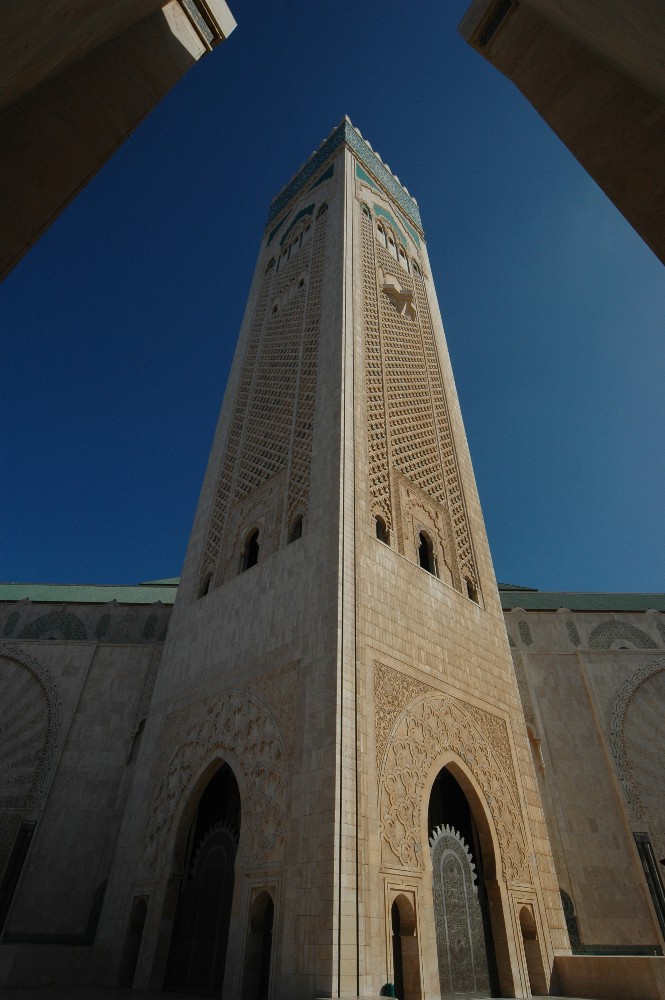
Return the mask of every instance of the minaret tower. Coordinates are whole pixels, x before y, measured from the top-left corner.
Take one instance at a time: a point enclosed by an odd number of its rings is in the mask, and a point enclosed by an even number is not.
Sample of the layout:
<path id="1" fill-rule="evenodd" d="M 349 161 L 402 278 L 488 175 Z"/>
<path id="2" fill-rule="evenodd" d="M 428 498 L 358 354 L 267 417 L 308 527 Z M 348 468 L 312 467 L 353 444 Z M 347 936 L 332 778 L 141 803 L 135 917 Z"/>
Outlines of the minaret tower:
<path id="1" fill-rule="evenodd" d="M 310 1000 L 315 997 L 374 997 L 393 988 L 401 1000 L 455 996 L 523 996 L 548 991 L 554 954 L 570 952 L 551 853 L 417 204 L 348 119 L 344 119 L 271 204 L 141 749 L 136 778 L 110 891 L 116 918 L 108 940 L 123 927 L 144 928 L 134 985 L 208 992 L 232 1000 Z"/>

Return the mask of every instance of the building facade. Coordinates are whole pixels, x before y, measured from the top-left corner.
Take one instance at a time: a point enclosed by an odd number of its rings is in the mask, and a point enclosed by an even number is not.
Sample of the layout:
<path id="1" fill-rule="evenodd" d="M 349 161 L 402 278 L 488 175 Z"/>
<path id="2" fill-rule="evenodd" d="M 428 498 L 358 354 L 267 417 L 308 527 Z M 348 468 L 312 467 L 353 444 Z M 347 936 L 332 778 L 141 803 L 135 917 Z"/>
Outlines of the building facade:
<path id="1" fill-rule="evenodd" d="M 665 18 L 659 0 L 578 0 L 573 4 L 560 0 L 473 0 L 460 26 L 461 34 L 472 47 L 513 82 L 608 196 L 661 261 L 665 262 L 665 140 L 661 123 L 665 109 Z"/>
<path id="2" fill-rule="evenodd" d="M 5 985 L 103 982 L 256 1000 L 392 994 L 404 1000 L 450 996 L 524 996 L 564 988 L 569 995 L 657 997 L 662 937 L 638 841 L 630 838 L 620 789 L 613 801 L 615 828 L 602 838 L 605 881 L 591 879 L 583 841 L 576 867 L 568 861 L 577 821 L 558 822 L 570 799 L 563 777 L 556 797 L 542 763 L 561 743 L 560 705 L 539 692 L 547 680 L 525 609 L 519 611 L 514 665 L 445 344 L 418 205 L 346 118 L 278 195 L 271 207 L 180 583 L 160 581 L 118 591 L 5 590 L 3 666 L 16 692 L 0 730 L 4 776 L 1 980 Z M 624 855 L 631 860 L 622 883 L 633 914 L 602 925 L 596 912 Z M 658 846 L 658 815 L 650 799 L 644 834 Z M 616 946 L 611 954 L 582 954 L 577 940 Z M 623 993 L 612 993 L 628 957 L 635 962 Z M 23 743 L 24 718 L 31 719 L 32 744 Z"/>

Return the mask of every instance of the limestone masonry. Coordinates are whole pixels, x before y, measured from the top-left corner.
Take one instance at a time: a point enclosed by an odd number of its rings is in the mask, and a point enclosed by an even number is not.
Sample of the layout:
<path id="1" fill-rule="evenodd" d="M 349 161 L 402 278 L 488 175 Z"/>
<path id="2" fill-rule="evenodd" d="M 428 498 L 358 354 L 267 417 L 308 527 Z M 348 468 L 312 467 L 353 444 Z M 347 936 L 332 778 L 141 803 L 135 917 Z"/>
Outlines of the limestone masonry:
<path id="1" fill-rule="evenodd" d="M 0 986 L 115 984 L 255 1000 L 396 996 L 403 1000 L 543 994 L 657 999 L 665 988 L 662 953 L 665 910 L 659 860 L 665 854 L 664 779 L 665 597 L 658 595 L 556 595 L 496 586 L 417 203 L 346 118 L 276 197 L 271 206 L 181 578 L 122 588 L 0 587 L 3 695 L 0 705 Z"/>

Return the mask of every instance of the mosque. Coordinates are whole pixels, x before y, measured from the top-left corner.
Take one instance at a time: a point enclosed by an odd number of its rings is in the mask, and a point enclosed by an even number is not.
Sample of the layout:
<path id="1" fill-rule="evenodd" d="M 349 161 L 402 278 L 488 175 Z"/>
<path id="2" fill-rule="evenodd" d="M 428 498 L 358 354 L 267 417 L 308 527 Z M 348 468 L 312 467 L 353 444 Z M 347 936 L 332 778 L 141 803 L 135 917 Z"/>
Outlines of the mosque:
<path id="1" fill-rule="evenodd" d="M 665 594 L 548 593 L 495 580 L 417 203 L 350 121 L 345 118 L 272 202 L 181 577 L 126 586 L 3 585 L 0 589 L 2 698 L 0 719 L 0 986 L 113 985 L 254 1000 L 397 996 L 401 999 L 549 995 L 655 1000 L 665 994 L 665 811 Z"/>

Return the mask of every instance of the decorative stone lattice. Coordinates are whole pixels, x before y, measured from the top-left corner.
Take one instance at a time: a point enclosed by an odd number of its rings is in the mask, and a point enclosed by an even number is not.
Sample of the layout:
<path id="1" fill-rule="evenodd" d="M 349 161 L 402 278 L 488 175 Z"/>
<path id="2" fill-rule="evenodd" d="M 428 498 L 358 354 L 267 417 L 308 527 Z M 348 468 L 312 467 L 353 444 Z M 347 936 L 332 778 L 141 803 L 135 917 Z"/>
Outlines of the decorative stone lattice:
<path id="1" fill-rule="evenodd" d="M 581 644 L 581 640 L 576 624 L 570 621 L 565 621 L 566 629 L 569 640 L 574 647 L 579 647 Z"/>
<path id="2" fill-rule="evenodd" d="M 392 530 L 392 512 L 390 482 L 385 394 L 379 322 L 373 223 L 367 209 L 362 211 L 362 247 L 365 344 L 365 371 L 369 472 L 369 486 L 372 510 L 371 514 L 382 516 L 388 528 Z"/>
<path id="3" fill-rule="evenodd" d="M 8 617 L 3 628 L 3 636 L 8 638 L 12 635 L 20 618 L 20 614 L 17 612 L 12 612 Z"/>
<path id="4" fill-rule="evenodd" d="M 386 728 L 386 716 L 391 712 L 396 720 L 392 726 L 380 770 L 380 811 L 384 863 L 413 870 L 421 869 L 423 863 L 420 822 L 425 786 L 429 772 L 444 752 L 451 751 L 464 762 L 476 779 L 491 813 L 499 845 L 505 880 L 531 884 L 524 830 L 507 730 L 503 720 L 487 719 L 480 723 L 480 715 L 490 715 L 475 706 L 471 712 L 468 705 L 430 688 L 428 694 L 416 698 L 400 714 L 400 704 L 409 692 L 410 679 L 405 685 L 388 676 L 393 669 L 381 664 L 375 667 L 375 691 L 378 733 Z M 392 707 L 388 699 L 391 694 L 396 698 Z"/>
<path id="5" fill-rule="evenodd" d="M 167 838 L 177 809 L 187 796 L 194 779 L 215 756 L 231 755 L 234 768 L 238 768 L 242 799 L 241 855 L 237 864 L 249 866 L 283 858 L 287 822 L 288 778 L 286 749 L 279 729 L 272 715 L 261 701 L 242 691 L 229 691 L 209 701 L 191 705 L 186 716 L 191 721 L 184 736 L 171 757 L 153 800 L 144 840 L 145 859 L 150 873 L 159 874 L 163 863 Z"/>
<path id="6" fill-rule="evenodd" d="M 613 755 L 626 801 L 633 817 L 647 822 L 657 858 L 665 856 L 665 804 L 663 798 L 665 783 L 665 761 L 661 750 L 665 736 L 665 658 L 661 658 L 642 668 L 626 680 L 615 703 L 611 723 L 611 743 Z"/>
<path id="7" fill-rule="evenodd" d="M 643 631 L 630 624 L 617 621 L 613 621 L 598 626 L 593 629 L 589 637 L 589 648 L 609 649 L 614 641 L 622 639 L 629 641 L 636 647 L 646 649 L 657 649 L 656 643 Z"/>
<path id="8" fill-rule="evenodd" d="M 110 627 L 111 619 L 110 615 L 107 613 L 100 617 L 95 628 L 95 635 L 98 640 L 103 639 L 108 633 Z"/>
<path id="9" fill-rule="evenodd" d="M 76 616 L 69 612 L 63 611 L 49 613 L 38 618 L 23 629 L 17 638 L 38 640 L 53 632 L 59 632 L 66 641 L 87 640 L 86 630 L 82 621 Z"/>
<path id="10" fill-rule="evenodd" d="M 147 641 L 148 641 L 154 637 L 157 619 L 156 614 L 152 614 L 147 617 L 145 622 L 142 634 L 142 638 Z"/>
<path id="11" fill-rule="evenodd" d="M 199 576 L 199 588 L 212 572 L 214 586 L 220 583 L 220 556 L 230 505 L 237 503 L 282 470 L 289 469 L 289 509 L 305 512 L 309 491 L 312 431 L 316 385 L 322 285 L 327 217 L 325 213 L 311 223 L 313 234 L 290 258 L 284 257 L 264 274 L 242 371 L 228 438 L 217 484 L 212 516 Z M 234 544 L 235 539 L 226 539 L 225 550 Z M 221 557 L 222 567 L 229 554 Z"/>
<path id="12" fill-rule="evenodd" d="M 436 829 L 430 839 L 433 873 L 434 914 L 441 997 L 464 995 L 489 996 L 490 984 L 481 911 L 476 883 L 476 867 L 467 846 L 458 831 L 447 825 Z"/>
<path id="13" fill-rule="evenodd" d="M 0 807 L 20 809 L 36 806 L 47 789 L 55 761 L 60 735 L 60 702 L 56 688 L 48 671 L 32 658 L 10 646 L 0 645 L 0 683 L 2 687 L 0 702 Z"/>
<path id="14" fill-rule="evenodd" d="M 318 221 L 314 232 L 305 317 L 305 323 L 302 338 L 299 385 L 289 473 L 287 516 L 289 523 L 296 512 L 304 513 L 307 508 L 310 488 L 310 472 L 312 448 L 312 438 L 318 367 L 318 356 L 327 217 L 325 213 Z"/>
<path id="15" fill-rule="evenodd" d="M 523 644 L 528 646 L 533 643 L 532 633 L 529 624 L 524 620 L 520 620 L 518 624 L 518 628 L 521 640 Z"/>
<path id="16" fill-rule="evenodd" d="M 447 560 L 453 557 L 453 584 L 460 590 L 462 578 L 467 575 L 475 585 L 477 577 L 466 510 L 436 343 L 421 269 L 409 274 L 374 236 L 374 221 L 365 208 L 361 207 L 368 449 L 371 514 L 381 514 L 389 527 L 394 527 L 399 551 L 405 552 L 404 519 L 395 479 L 399 475 L 419 490 L 450 518 L 454 553 L 446 551 Z M 400 296 L 414 308 L 399 311 L 393 297 L 376 275 L 399 273 Z M 399 238 L 382 216 L 382 225 L 398 244 Z"/>

